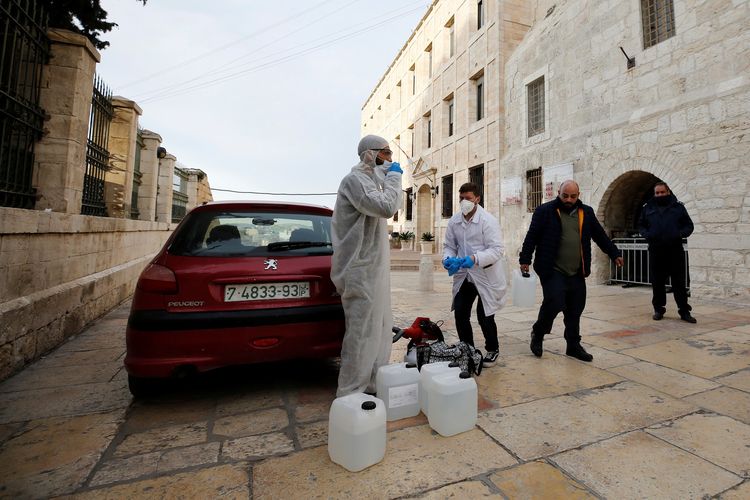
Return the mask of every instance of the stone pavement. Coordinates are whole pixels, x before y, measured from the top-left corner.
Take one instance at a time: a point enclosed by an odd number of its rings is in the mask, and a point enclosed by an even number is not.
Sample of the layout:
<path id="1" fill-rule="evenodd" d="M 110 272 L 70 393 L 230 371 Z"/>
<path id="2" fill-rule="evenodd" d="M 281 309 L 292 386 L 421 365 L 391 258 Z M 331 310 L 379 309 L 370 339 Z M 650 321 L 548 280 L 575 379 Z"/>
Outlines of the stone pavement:
<path id="1" fill-rule="evenodd" d="M 507 307 L 497 314 L 502 361 L 477 378 L 480 394 L 478 427 L 448 439 L 431 432 L 423 415 L 390 423 L 385 460 L 361 472 L 351 473 L 329 461 L 326 448 L 327 412 L 335 393 L 336 365 L 333 361 L 302 362 L 221 370 L 171 387 L 154 400 L 132 402 L 123 369 L 124 331 L 129 306 L 127 302 L 44 358 L 0 385 L 0 498 L 362 498 L 480 498 L 750 498 L 750 309 L 693 300 L 696 326 L 678 320 L 672 302 L 664 321 L 651 321 L 650 289 L 591 286 L 582 324 L 585 347 L 595 356 L 592 364 L 565 357 L 560 317 L 540 359 L 530 354 L 527 340 L 537 310 Z M 455 332 L 449 309 L 450 281 L 443 273 L 435 274 L 435 293 L 416 292 L 417 272 L 393 271 L 393 306 L 397 326 L 407 326 L 417 315 L 445 321 L 444 330 Z M 394 345 L 393 360 L 403 356 L 405 340 Z"/>

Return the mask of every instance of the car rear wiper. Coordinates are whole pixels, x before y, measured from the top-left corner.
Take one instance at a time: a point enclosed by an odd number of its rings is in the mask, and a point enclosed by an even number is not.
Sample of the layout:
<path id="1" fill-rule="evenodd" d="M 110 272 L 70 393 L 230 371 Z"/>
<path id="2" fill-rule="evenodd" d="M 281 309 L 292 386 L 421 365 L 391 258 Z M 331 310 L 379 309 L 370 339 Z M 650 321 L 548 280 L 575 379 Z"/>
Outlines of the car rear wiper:
<path id="1" fill-rule="evenodd" d="M 295 249 L 304 248 L 321 247 L 332 246 L 332 243 L 328 242 L 294 241 L 296 242 L 277 242 L 271 243 L 267 245 L 268 250 L 274 251 L 275 250 L 280 250 Z"/>

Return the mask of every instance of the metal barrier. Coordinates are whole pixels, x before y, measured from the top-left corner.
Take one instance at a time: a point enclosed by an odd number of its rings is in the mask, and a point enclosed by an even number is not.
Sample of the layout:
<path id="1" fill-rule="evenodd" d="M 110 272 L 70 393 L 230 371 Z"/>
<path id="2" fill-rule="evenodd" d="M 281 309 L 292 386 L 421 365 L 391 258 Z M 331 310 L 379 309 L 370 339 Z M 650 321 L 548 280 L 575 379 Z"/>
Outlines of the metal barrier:
<path id="1" fill-rule="evenodd" d="M 44 110 L 39 106 L 42 69 L 49 56 L 49 41 L 47 35 L 47 16 L 43 2 L 28 0 L 3 0 L 0 5 L 0 206 L 34 209 L 36 194 L 32 181 L 35 143 L 42 137 Z"/>
<path id="2" fill-rule="evenodd" d="M 630 238 L 615 238 L 612 240 L 622 252 L 624 264 L 621 268 L 616 267 L 614 263 L 610 260 L 610 284 L 621 283 L 625 285 L 651 285 L 650 272 L 650 256 L 645 238 L 635 237 Z M 685 283 L 689 293 L 690 282 L 689 271 L 689 256 L 687 246 L 687 240 L 683 238 L 683 249 L 685 253 Z M 671 286 L 671 277 L 667 282 L 667 286 Z"/>
<path id="3" fill-rule="evenodd" d="M 139 195 L 139 190 L 142 183 L 142 177 L 143 175 L 140 169 L 141 159 L 141 150 L 143 149 L 144 145 L 142 134 L 142 130 L 139 126 L 137 130 L 134 164 L 134 169 L 133 184 L 131 198 L 131 203 L 130 218 L 138 220 L 140 213 L 138 205 Z"/>
<path id="4" fill-rule="evenodd" d="M 90 115 L 86 156 L 86 167 L 82 197 L 82 203 L 81 214 L 86 215 L 107 216 L 105 200 L 105 174 L 109 167 L 109 161 L 108 140 L 110 123 L 114 115 L 111 92 L 97 75 L 95 76 Z"/>

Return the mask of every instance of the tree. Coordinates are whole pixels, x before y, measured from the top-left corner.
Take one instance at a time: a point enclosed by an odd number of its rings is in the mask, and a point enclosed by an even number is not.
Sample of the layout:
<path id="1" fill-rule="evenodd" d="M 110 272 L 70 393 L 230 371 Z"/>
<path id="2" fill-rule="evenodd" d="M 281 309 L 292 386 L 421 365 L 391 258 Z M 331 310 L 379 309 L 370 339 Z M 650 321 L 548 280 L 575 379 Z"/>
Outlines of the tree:
<path id="1" fill-rule="evenodd" d="M 99 39 L 101 35 L 110 31 L 118 24 L 107 21 L 107 12 L 100 6 L 100 0 L 48 0 L 49 27 L 65 29 L 82 34 L 88 38 L 97 49 L 104 49 L 109 46 L 109 42 Z M 145 5 L 148 0 L 135 0 Z"/>

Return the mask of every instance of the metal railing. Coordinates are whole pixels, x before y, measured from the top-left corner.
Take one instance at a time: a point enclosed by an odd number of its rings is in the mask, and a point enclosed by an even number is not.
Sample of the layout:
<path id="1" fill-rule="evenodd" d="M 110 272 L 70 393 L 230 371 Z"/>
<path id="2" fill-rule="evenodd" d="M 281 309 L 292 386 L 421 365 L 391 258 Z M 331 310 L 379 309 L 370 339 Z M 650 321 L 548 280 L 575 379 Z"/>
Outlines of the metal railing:
<path id="1" fill-rule="evenodd" d="M 37 193 L 32 185 L 35 143 L 42 137 L 44 110 L 39 106 L 42 69 L 49 57 L 49 40 L 47 36 L 47 15 L 43 3 L 32 0 L 4 0 L 0 4 L 0 102 L 0 206 L 23 208 L 34 208 Z"/>
<path id="2" fill-rule="evenodd" d="M 186 215 L 187 209 L 188 196 L 185 194 L 180 192 L 174 191 L 173 193 L 172 216 L 172 222 L 175 223 L 181 221 L 184 216 Z"/>
<path id="3" fill-rule="evenodd" d="M 626 285 L 651 285 L 650 268 L 650 256 L 645 238 L 637 237 L 631 237 L 629 238 L 615 238 L 612 240 L 622 252 L 624 264 L 621 268 L 616 267 L 614 263 L 610 260 L 610 284 L 620 283 Z M 689 292 L 690 283 L 689 270 L 689 256 L 687 246 L 687 240 L 683 238 L 683 249 L 685 253 L 685 267 L 684 269 L 686 286 Z M 671 285 L 671 279 L 668 279 L 667 285 Z"/>
<path id="4" fill-rule="evenodd" d="M 142 135 L 142 129 L 138 127 L 136 138 L 136 142 L 134 162 L 134 170 L 131 200 L 130 218 L 136 220 L 139 218 L 140 212 L 138 207 L 139 191 L 142 181 L 142 173 L 140 169 L 141 157 L 141 152 L 144 146 Z"/>
<path id="5" fill-rule="evenodd" d="M 86 160 L 81 213 L 85 215 L 107 216 L 105 200 L 105 174 L 109 167 L 108 137 L 110 124 L 114 114 L 111 92 L 99 77 L 95 75 L 90 115 L 87 145 Z"/>

